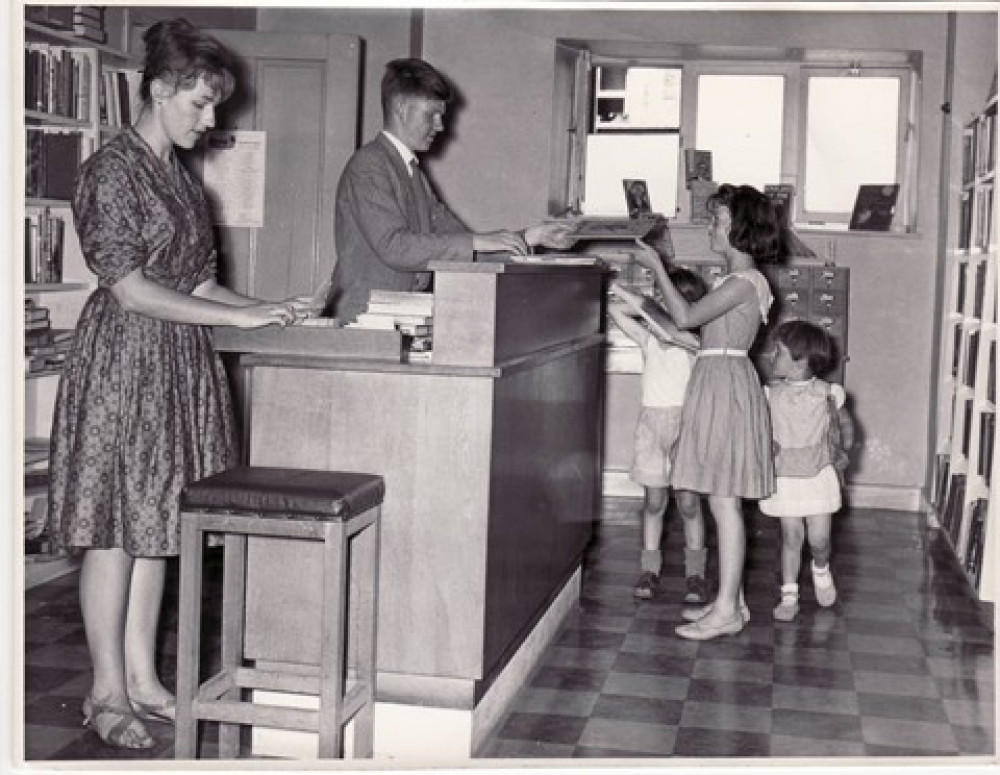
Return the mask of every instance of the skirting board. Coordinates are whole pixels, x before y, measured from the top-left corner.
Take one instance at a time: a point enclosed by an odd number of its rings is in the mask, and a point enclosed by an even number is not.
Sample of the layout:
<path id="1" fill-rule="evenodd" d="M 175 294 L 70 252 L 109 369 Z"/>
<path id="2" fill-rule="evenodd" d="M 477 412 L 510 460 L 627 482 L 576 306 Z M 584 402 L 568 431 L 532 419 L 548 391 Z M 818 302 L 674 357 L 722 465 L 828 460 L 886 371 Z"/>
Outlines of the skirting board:
<path id="1" fill-rule="evenodd" d="M 374 763 L 424 767 L 468 764 L 473 755 L 500 723 L 546 649 L 560 629 L 568 613 L 579 603 L 582 570 L 578 567 L 474 710 L 461 710 L 375 701 L 374 714 Z M 316 753 L 316 734 L 256 727 L 252 733 L 252 754 L 256 756 L 301 760 L 315 760 Z M 256 691 L 253 698 L 258 702 L 315 709 L 317 705 L 314 697 Z M 345 759 L 351 756 L 351 729 L 348 725 L 345 736 Z"/>

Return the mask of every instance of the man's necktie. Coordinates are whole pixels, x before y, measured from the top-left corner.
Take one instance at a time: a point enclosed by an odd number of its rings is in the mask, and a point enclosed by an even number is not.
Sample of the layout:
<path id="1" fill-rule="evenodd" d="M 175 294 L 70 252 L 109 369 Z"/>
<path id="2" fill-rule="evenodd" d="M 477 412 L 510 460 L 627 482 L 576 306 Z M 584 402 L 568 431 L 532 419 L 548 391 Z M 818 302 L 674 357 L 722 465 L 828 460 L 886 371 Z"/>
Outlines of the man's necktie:
<path id="1" fill-rule="evenodd" d="M 416 203 L 421 233 L 431 233 L 431 199 L 427 187 L 428 185 L 420 168 L 419 161 L 415 158 L 410 161 L 411 179 L 410 180 Z"/>

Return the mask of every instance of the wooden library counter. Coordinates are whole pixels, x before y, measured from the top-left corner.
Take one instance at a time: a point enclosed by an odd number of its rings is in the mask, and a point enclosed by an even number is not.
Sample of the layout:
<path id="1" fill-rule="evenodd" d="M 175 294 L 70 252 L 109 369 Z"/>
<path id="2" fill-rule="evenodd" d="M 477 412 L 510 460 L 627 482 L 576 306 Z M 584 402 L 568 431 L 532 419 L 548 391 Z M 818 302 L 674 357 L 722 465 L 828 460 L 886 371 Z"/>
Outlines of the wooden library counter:
<path id="1" fill-rule="evenodd" d="M 247 352 L 239 356 L 247 378 L 251 464 L 377 473 L 385 477 L 380 572 L 377 703 L 458 711 L 468 739 L 449 731 L 446 743 L 472 753 L 520 685 L 504 685 L 524 679 L 543 645 L 538 639 L 555 633 L 554 601 L 560 600 L 559 620 L 578 595 L 580 561 L 599 509 L 602 370 L 601 301 L 605 276 L 601 267 L 580 265 L 444 263 L 436 265 L 432 363 L 411 365 L 363 357 L 339 357 Z M 320 563 L 303 545 L 271 541 L 250 549 L 250 585 L 262 603 L 247 626 L 247 653 L 262 661 L 305 662 L 319 653 L 310 579 Z M 399 741 L 381 733 L 376 705 L 376 754 L 399 755 Z M 275 604 L 281 616 L 271 619 L 260 613 Z"/>

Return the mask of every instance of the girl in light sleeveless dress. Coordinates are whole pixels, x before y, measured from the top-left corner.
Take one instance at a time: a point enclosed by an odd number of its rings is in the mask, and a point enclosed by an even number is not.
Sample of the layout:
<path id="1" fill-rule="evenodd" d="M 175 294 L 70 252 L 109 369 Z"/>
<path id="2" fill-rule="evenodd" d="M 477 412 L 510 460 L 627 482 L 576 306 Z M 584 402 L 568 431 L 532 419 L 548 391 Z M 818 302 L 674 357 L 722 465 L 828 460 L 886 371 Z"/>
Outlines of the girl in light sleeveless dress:
<path id="1" fill-rule="evenodd" d="M 672 285 L 656 261 L 645 250 L 639 260 L 657 274 L 667 308 L 680 329 L 701 328 L 701 349 L 693 369 L 685 398 L 680 435 L 673 462 L 670 486 L 706 494 L 717 525 L 720 559 L 719 590 L 715 601 L 704 607 L 683 611 L 690 623 L 677 627 L 676 632 L 686 639 L 705 640 L 742 631 L 750 616 L 742 600 L 741 583 L 745 550 L 745 532 L 741 504 L 743 498 L 760 499 L 769 496 L 775 487 L 768 405 L 755 368 L 747 354 L 774 301 L 765 277 L 755 268 L 755 261 L 775 256 L 780 228 L 770 199 L 752 187 L 723 184 L 711 200 L 713 219 L 709 231 L 711 249 L 725 258 L 729 270 L 700 301 L 690 305 Z"/>

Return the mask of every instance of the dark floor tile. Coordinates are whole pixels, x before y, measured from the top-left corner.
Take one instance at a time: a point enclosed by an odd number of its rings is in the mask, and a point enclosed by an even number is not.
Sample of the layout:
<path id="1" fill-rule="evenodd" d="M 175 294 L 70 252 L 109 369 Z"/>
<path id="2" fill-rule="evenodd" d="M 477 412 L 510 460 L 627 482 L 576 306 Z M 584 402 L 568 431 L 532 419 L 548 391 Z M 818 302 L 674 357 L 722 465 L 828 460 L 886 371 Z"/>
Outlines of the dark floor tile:
<path id="1" fill-rule="evenodd" d="M 778 734 L 824 740 L 829 739 L 852 742 L 862 742 L 860 721 L 858 717 L 844 714 L 824 712 L 818 710 L 808 711 L 783 709 L 779 708 L 772 711 L 772 732 Z"/>
<path id="2" fill-rule="evenodd" d="M 762 707 L 770 708 L 772 699 L 772 686 L 759 684 L 727 681 L 693 680 L 689 681 L 687 699 L 702 702 L 727 703 L 736 705 Z"/>
<path id="3" fill-rule="evenodd" d="M 828 689 L 851 690 L 855 688 L 854 674 L 848 670 L 837 670 L 808 666 L 779 664 L 774 667 L 774 684 L 788 684 L 798 686 L 807 686 Z"/>
<path id="4" fill-rule="evenodd" d="M 518 713 L 510 713 L 499 736 L 506 740 L 522 740 L 537 741 L 550 744 L 575 745 L 579 739 L 582 731 L 587 722 L 586 718 L 548 714 Z"/>
<path id="5" fill-rule="evenodd" d="M 587 690 L 600 691 L 606 678 L 606 673 L 601 670 L 597 670 L 543 666 L 535 674 L 531 680 L 529 685 L 533 687 L 575 691 L 583 691 Z"/>
<path id="6" fill-rule="evenodd" d="M 703 758 L 764 757 L 770 756 L 770 735 L 724 731 L 702 728 L 684 728 L 678 730 L 673 749 L 674 756 Z"/>
<path id="7" fill-rule="evenodd" d="M 24 665 L 24 685 L 26 694 L 46 693 L 62 685 L 79 674 L 79 670 L 69 669 L 50 666 L 42 666 Z"/>
<path id="8" fill-rule="evenodd" d="M 612 671 L 620 673 L 636 673 L 652 675 L 664 675 L 684 677 L 690 677 L 694 658 L 681 658 L 674 655 L 664 654 L 648 654 L 628 653 L 622 652 L 618 657 L 613 666 Z"/>

